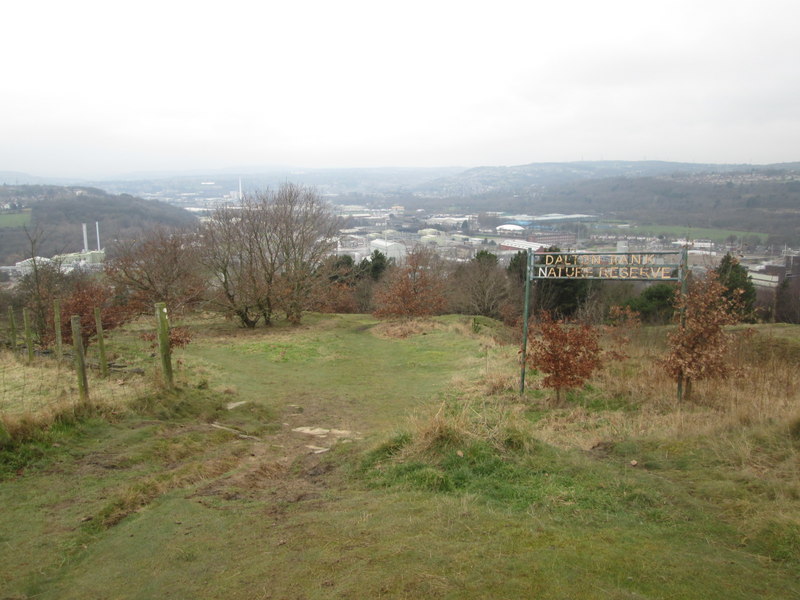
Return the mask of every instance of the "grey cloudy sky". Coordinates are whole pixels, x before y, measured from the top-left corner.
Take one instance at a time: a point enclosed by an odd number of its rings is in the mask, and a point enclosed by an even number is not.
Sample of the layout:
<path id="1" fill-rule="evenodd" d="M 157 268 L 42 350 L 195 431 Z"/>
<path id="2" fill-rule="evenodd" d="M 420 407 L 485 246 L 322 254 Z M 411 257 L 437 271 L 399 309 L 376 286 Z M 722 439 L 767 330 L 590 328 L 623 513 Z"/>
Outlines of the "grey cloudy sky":
<path id="1" fill-rule="evenodd" d="M 141 170 L 199 169 L 281 164 L 307 167 L 505 165 L 534 162 L 607 159 L 769 163 L 800 160 L 800 4 L 794 0 L 605 0 L 514 1 L 354 0 L 215 1 L 151 0 L 123 3 L 105 0 L 25 0 L 5 5 L 0 43 L 0 170 L 16 170 L 38 175 L 96 177 Z"/>

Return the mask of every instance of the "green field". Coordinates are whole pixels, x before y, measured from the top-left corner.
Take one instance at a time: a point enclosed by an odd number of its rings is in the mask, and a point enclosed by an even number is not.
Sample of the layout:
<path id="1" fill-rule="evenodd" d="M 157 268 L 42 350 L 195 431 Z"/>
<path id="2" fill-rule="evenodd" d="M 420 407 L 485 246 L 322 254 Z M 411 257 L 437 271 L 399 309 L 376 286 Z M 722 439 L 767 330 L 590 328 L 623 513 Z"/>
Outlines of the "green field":
<path id="1" fill-rule="evenodd" d="M 0 212 L 0 228 L 10 228 L 21 227 L 29 224 L 31 216 L 30 209 L 23 210 L 25 211 L 7 213 L 3 212 Z"/>
<path id="2" fill-rule="evenodd" d="M 632 235 L 656 237 L 662 235 L 677 239 L 702 240 L 709 240 L 719 243 L 724 243 L 734 237 L 738 240 L 746 240 L 757 237 L 762 243 L 766 242 L 768 235 L 763 233 L 697 227 L 656 225 L 636 225 L 632 224 L 628 226 L 619 226 L 601 229 L 597 232 L 613 231 L 619 234 L 628 233 Z"/>
<path id="3" fill-rule="evenodd" d="M 175 355 L 178 390 L 158 392 L 152 356 L 137 336 L 146 323 L 114 333 L 107 342 L 119 361 L 144 368 L 144 375 L 112 376 L 113 386 L 149 385 L 137 399 L 119 398 L 80 415 L 61 413 L 46 430 L 29 429 L 21 418 L 7 418 L 0 434 L 0 597 L 17 599 L 154 598 L 342 598 L 733 599 L 800 598 L 800 388 L 794 380 L 800 329 L 763 327 L 738 351 L 748 379 L 697 388 L 698 402 L 676 407 L 672 383 L 649 366 L 663 343 L 664 330 L 655 328 L 636 333 L 628 360 L 618 360 L 558 407 L 532 372 L 525 398 L 516 393 L 518 370 L 515 336 L 493 321 L 451 316 L 403 325 L 360 315 L 309 315 L 302 327 L 244 330 L 219 320 L 189 321 L 194 341 Z M 18 398 L 7 387 L 14 373 L 27 368 L 6 354 L 0 367 L 2 398 L 8 406 Z M 72 403 L 68 382 L 60 397 Z"/>

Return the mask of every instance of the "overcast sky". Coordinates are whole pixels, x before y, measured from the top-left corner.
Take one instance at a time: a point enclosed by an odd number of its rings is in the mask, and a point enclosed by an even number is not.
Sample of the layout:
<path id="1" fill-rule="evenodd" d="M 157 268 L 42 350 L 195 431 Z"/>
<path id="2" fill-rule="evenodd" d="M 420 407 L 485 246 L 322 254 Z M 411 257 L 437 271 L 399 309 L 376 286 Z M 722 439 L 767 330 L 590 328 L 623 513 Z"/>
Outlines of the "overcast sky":
<path id="1" fill-rule="evenodd" d="M 122 3 L 105 0 L 18 0 L 4 5 L 0 51 L 0 169 L 47 176 L 100 177 L 135 171 L 292 165 L 301 167 L 514 165 L 533 162 L 613 159 L 735 163 L 767 163 L 800 160 L 800 3 L 795 0 L 609 0 L 509 1 L 365 0 L 204 1 L 144 0 Z"/>

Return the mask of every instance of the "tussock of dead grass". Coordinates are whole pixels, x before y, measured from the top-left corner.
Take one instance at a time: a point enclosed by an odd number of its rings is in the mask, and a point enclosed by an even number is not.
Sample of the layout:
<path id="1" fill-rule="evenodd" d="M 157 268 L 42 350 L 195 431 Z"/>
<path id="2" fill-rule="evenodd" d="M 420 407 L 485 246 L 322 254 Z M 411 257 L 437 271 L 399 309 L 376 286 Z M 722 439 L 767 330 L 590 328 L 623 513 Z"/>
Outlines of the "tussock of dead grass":
<path id="1" fill-rule="evenodd" d="M 460 374 L 453 378 L 451 387 L 463 395 L 475 398 L 492 398 L 512 396 L 519 392 L 519 359 L 518 348 L 500 343 L 492 338 L 485 338 L 481 344 L 481 356 L 470 360 L 466 368 L 467 372 Z"/>
<path id="2" fill-rule="evenodd" d="M 381 322 L 371 329 L 372 333 L 377 336 L 383 338 L 389 338 L 402 339 L 417 335 L 426 334 L 435 331 L 445 329 L 444 325 L 432 319 L 415 318 L 417 319 L 409 319 L 385 321 Z"/>
<path id="3" fill-rule="evenodd" d="M 262 462 L 246 476 L 247 480 L 252 483 L 265 480 L 274 480 L 286 477 L 289 472 L 289 467 L 283 463 L 278 461 Z"/>
<path id="4" fill-rule="evenodd" d="M 396 456 L 400 460 L 434 456 L 445 450 L 463 448 L 477 442 L 487 443 L 500 453 L 511 451 L 529 451 L 534 447 L 535 441 L 529 434 L 527 424 L 518 407 L 508 406 L 501 403 L 489 402 L 479 402 L 465 398 L 460 398 L 442 402 L 433 413 L 419 414 L 410 419 L 409 428 L 410 440 Z"/>
<path id="5" fill-rule="evenodd" d="M 35 439 L 39 433 L 57 423 L 73 423 L 82 418 L 102 413 L 103 409 L 96 405 L 88 403 L 79 403 L 49 406 L 35 413 L 19 414 L 0 414 L 0 448 L 5 444 L 12 445 Z"/>

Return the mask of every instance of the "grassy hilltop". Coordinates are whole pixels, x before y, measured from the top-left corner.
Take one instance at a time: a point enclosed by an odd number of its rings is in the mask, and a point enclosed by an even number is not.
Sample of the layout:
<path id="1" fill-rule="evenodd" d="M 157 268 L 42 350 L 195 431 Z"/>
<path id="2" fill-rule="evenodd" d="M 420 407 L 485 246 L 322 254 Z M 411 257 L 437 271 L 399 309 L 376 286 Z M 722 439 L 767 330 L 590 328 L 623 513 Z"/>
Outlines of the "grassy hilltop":
<path id="1" fill-rule="evenodd" d="M 303 327 L 244 330 L 214 319 L 191 319 L 192 343 L 175 354 L 177 390 L 160 390 L 151 347 L 140 336 L 152 326 L 145 320 L 112 333 L 107 343 L 117 363 L 128 365 L 104 383 L 91 377 L 91 406 L 78 405 L 70 368 L 41 357 L 28 366 L 6 352 L 0 355 L 0 598 L 125 598 L 625 598 L 800 598 L 800 385 L 795 374 L 800 351 L 800 327 L 760 326 L 742 336 L 733 358 L 739 373 L 730 382 L 697 383 L 694 402 L 677 405 L 674 386 L 657 363 L 664 349 L 665 328 L 646 328 L 633 332 L 627 358 L 614 361 L 559 406 L 534 372 L 524 397 L 518 396 L 518 336 L 492 320 L 452 316 L 406 323 L 381 322 L 364 315 L 311 315 Z"/>

